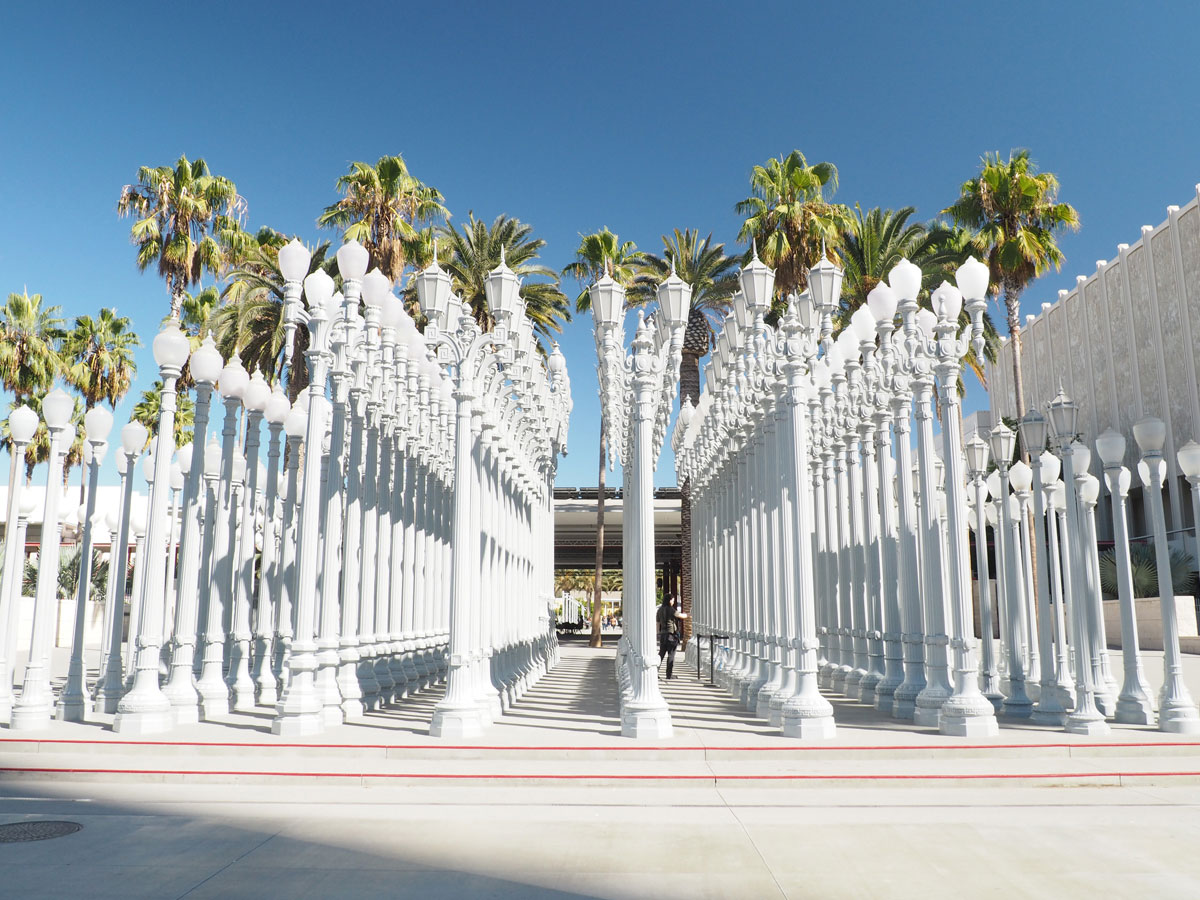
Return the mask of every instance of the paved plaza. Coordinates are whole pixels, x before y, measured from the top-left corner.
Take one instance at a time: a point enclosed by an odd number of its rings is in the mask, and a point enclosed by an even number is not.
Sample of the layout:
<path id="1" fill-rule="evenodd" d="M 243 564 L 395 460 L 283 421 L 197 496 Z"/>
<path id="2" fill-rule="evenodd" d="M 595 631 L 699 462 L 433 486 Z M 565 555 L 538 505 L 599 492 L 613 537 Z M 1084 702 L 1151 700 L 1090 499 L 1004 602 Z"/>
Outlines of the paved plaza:
<path id="1" fill-rule="evenodd" d="M 561 662 L 480 739 L 447 746 L 426 735 L 435 690 L 300 743 L 271 736 L 267 711 L 231 714 L 226 722 L 180 728 L 164 740 L 124 741 L 101 722 L 57 723 L 41 734 L 6 735 L 0 745 L 0 823 L 59 819 L 84 825 L 77 833 L 49 841 L 0 845 L 0 878 L 11 896 L 30 897 L 658 897 L 995 897 L 1196 896 L 1200 891 L 1200 744 L 1149 729 L 1119 726 L 1103 742 L 1001 720 L 1000 738 L 978 744 L 905 724 L 832 696 L 840 732 L 832 743 L 802 744 L 781 737 L 685 665 L 661 685 L 676 724 L 673 738 L 648 743 L 621 738 L 611 650 L 565 644 Z M 1187 656 L 1189 682 L 1200 676 L 1200 658 Z M 1157 683 L 1156 656 L 1150 655 L 1147 674 Z"/>

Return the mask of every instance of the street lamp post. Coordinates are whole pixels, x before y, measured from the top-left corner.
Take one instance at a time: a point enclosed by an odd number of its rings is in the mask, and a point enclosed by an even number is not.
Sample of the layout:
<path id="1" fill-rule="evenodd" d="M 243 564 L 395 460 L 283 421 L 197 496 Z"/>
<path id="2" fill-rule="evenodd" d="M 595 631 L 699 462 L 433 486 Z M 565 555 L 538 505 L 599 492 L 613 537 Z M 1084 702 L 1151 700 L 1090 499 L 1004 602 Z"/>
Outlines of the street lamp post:
<path id="1" fill-rule="evenodd" d="M 174 426 L 176 406 L 176 380 L 188 358 L 190 347 L 176 320 L 170 319 L 160 330 L 153 343 L 154 356 L 163 383 L 157 438 L 154 450 L 154 478 L 149 501 L 142 611 L 137 636 L 136 668 L 133 687 L 119 702 L 113 724 L 114 732 L 141 735 L 166 731 L 174 724 L 170 702 L 159 686 L 159 672 L 165 603 L 167 552 L 170 524 L 167 520 L 167 503 L 170 486 L 169 469 L 174 447 Z"/>
<path id="2" fill-rule="evenodd" d="M 1200 715 L 1183 679 L 1177 613 L 1173 587 L 1162 497 L 1162 489 L 1166 474 L 1166 463 L 1161 452 L 1166 438 L 1166 425 L 1159 418 L 1147 417 L 1134 424 L 1133 431 L 1146 467 L 1143 473 L 1155 547 L 1163 631 L 1165 677 L 1159 698 L 1158 727 L 1160 731 L 1182 734 L 1200 733 Z"/>
<path id="3" fill-rule="evenodd" d="M 22 694 L 12 708 L 10 727 L 13 731 L 42 729 L 51 722 L 54 701 L 50 681 L 50 656 L 53 638 L 52 621 L 57 618 L 57 593 L 61 532 L 60 512 L 62 473 L 65 454 L 73 439 L 74 430 L 69 421 L 75 402 L 62 388 L 55 388 L 42 400 L 42 411 L 50 436 L 49 461 L 39 554 L 32 635 Z"/>
<path id="4" fill-rule="evenodd" d="M 5 524 L 4 557 L 3 575 L 0 579 L 0 626 L 4 627 L 0 639 L 0 718 L 7 720 L 11 714 L 13 704 L 12 679 L 13 661 L 8 648 L 15 630 L 24 564 L 23 542 L 19 539 L 17 523 L 21 508 L 23 481 L 21 471 L 25 450 L 34 437 L 39 421 L 38 414 L 26 405 L 18 405 L 10 412 L 8 420 L 11 443 L 10 450 L 10 467 Z"/>
<path id="5" fill-rule="evenodd" d="M 1075 441 L 1079 407 L 1061 390 L 1048 406 L 1049 417 L 1062 464 L 1062 478 L 1064 489 L 1064 509 L 1061 545 L 1065 551 L 1062 572 L 1064 596 L 1072 611 L 1072 634 L 1075 651 L 1076 699 L 1074 709 L 1067 718 L 1064 727 L 1067 732 L 1097 736 L 1109 734 L 1110 729 L 1096 705 L 1094 684 L 1088 657 L 1088 644 L 1086 584 L 1081 558 L 1084 530 L 1080 521 L 1075 477 L 1078 451 L 1087 449 Z"/>
<path id="6" fill-rule="evenodd" d="M 96 499 L 100 466 L 107 447 L 107 440 L 113 424 L 113 414 L 100 405 L 89 410 L 84 419 L 86 438 L 91 449 L 91 458 L 88 468 L 88 486 L 85 516 L 81 524 L 82 538 L 79 549 L 79 571 L 76 592 L 76 608 L 72 648 L 67 681 L 58 701 L 57 717 L 63 721 L 83 722 L 91 704 L 86 692 L 84 663 L 84 641 L 87 607 L 91 585 L 93 546 L 93 518 L 96 513 Z"/>

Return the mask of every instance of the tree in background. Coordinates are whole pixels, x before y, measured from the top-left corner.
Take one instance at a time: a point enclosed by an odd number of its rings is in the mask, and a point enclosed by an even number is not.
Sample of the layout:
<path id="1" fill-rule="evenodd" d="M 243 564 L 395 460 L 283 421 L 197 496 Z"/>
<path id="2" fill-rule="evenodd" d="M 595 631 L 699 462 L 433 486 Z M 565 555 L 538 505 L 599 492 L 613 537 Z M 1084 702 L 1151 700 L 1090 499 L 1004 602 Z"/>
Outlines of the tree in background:
<path id="1" fill-rule="evenodd" d="M 1026 408 L 1021 363 L 1021 334 L 1020 295 L 1032 280 L 1053 268 L 1058 271 L 1065 258 L 1057 244 L 1056 235 L 1066 229 L 1078 230 L 1079 216 L 1072 206 L 1058 201 L 1059 183 L 1055 174 L 1039 171 L 1026 148 L 1010 151 L 1008 161 L 1002 160 L 998 152 L 986 154 L 982 159 L 980 174 L 961 185 L 959 200 L 942 211 L 956 223 L 971 230 L 971 244 L 986 260 L 991 271 L 991 291 L 1001 295 L 1013 351 L 1013 371 L 1016 408 L 1023 412 Z"/>
<path id="2" fill-rule="evenodd" d="M 559 288 L 558 277 L 554 270 L 535 262 L 546 241 L 532 237 L 533 227 L 501 213 L 490 226 L 469 212 L 469 219 L 458 229 L 447 226 L 439 231 L 446 241 L 438 246 L 439 264 L 450 274 L 454 292 L 469 305 L 476 320 L 484 330 L 491 330 L 495 322 L 488 306 L 484 287 L 488 274 L 501 264 L 502 250 L 505 264 L 522 280 L 520 295 L 526 303 L 525 314 L 532 324 L 540 353 L 548 352 L 543 342 L 553 337 L 571 317 L 567 298 Z M 529 281 L 529 277 L 541 277 L 547 281 Z"/>
<path id="3" fill-rule="evenodd" d="M 687 402 L 698 403 L 700 393 L 700 360 L 712 347 L 717 324 L 725 318 L 732 306 L 732 298 L 739 288 L 740 263 L 738 259 L 724 253 L 724 244 L 713 244 L 711 233 L 701 242 L 696 230 L 675 230 L 670 237 L 663 234 L 664 256 L 646 254 L 632 287 L 631 296 L 634 302 L 647 303 L 652 300 L 659 284 L 674 270 L 692 289 L 691 305 L 684 335 L 680 368 L 680 404 Z M 681 537 L 683 552 L 680 599 L 682 610 L 690 614 L 691 607 L 690 510 L 690 480 L 686 480 L 681 487 Z M 691 618 L 685 620 L 684 637 L 686 642 L 691 633 Z"/>
<path id="4" fill-rule="evenodd" d="M 582 287 L 576 299 L 576 313 L 591 311 L 590 287 L 606 273 L 627 290 L 643 258 L 633 241 L 621 243 L 618 236 L 605 227 L 599 231 L 586 235 L 580 235 L 581 241 L 576 251 L 576 259 L 563 268 L 562 275 L 576 280 Z M 595 567 L 592 586 L 593 596 L 590 647 L 602 647 L 602 606 L 601 602 L 603 570 L 607 443 L 606 428 L 602 419 L 599 446 L 599 462 L 597 508 L 597 541 Z"/>
<path id="5" fill-rule="evenodd" d="M 236 348 L 249 371 L 261 371 L 270 383 L 283 376 L 285 334 L 283 318 L 284 280 L 279 267 L 278 252 L 290 239 L 271 228 L 261 228 L 243 252 L 233 257 L 225 275 L 226 285 L 220 295 L 223 302 L 213 317 L 218 346 L 227 358 Z M 288 397 L 293 401 L 308 384 L 307 365 L 304 354 L 308 347 L 308 332 L 306 328 L 297 328 L 290 370 L 286 373 Z M 336 258 L 330 254 L 330 242 L 322 242 L 312 251 L 308 275 L 322 268 L 332 276 L 336 276 Z"/>
<path id="6" fill-rule="evenodd" d="M 441 193 L 412 176 L 401 155 L 384 155 L 373 165 L 363 162 L 353 162 L 348 173 L 337 178 L 336 189 L 343 197 L 325 209 L 318 219 L 318 226 L 340 229 L 344 240 L 358 240 L 370 253 L 370 268 L 377 267 L 395 283 L 399 282 L 405 267 L 418 251 L 422 241 L 421 231 L 423 227 L 444 222 L 449 216 Z"/>
<path id="7" fill-rule="evenodd" d="M 139 422 L 148 429 L 148 441 L 157 435 L 158 424 L 161 410 L 161 396 L 163 385 L 162 380 L 156 380 L 150 389 L 142 392 L 140 399 L 133 409 L 131 419 Z M 174 418 L 174 440 L 176 448 L 191 442 L 194 422 L 194 402 L 186 393 L 180 392 L 177 396 L 177 407 Z"/>
<path id="8" fill-rule="evenodd" d="M 246 205 L 232 181 L 222 176 L 212 175 L 204 159 L 189 160 L 182 155 L 173 166 L 139 167 L 136 183 L 124 185 L 118 203 L 120 217 L 133 216 L 136 220 L 130 230 L 131 241 L 137 248 L 136 264 L 141 272 L 153 264 L 164 279 L 171 299 L 170 316 L 178 317 L 187 289 L 199 283 L 204 272 L 219 274 L 222 261 L 221 234 L 228 235 L 227 240 L 236 240 Z"/>
<path id="9" fill-rule="evenodd" d="M 41 294 L 28 295 L 27 290 L 20 294 L 10 293 L 6 303 L 0 309 L 0 386 L 14 394 L 18 401 L 26 401 L 49 390 L 62 369 L 60 347 L 64 333 L 60 306 L 44 306 Z"/>
<path id="10" fill-rule="evenodd" d="M 827 161 L 810 165 L 800 150 L 794 150 L 785 157 L 773 158 L 753 168 L 750 179 L 751 195 L 735 205 L 736 213 L 744 219 L 738 237 L 739 241 L 756 242 L 758 254 L 764 263 L 775 269 L 776 296 L 782 298 L 806 288 L 808 268 L 817 262 L 822 252 L 832 255 L 849 226 L 851 215 L 845 206 L 829 202 L 825 196 L 826 189 L 831 196 L 838 189 L 837 167 Z"/>
<path id="11" fill-rule="evenodd" d="M 76 317 L 73 329 L 65 335 L 62 342 L 62 354 L 67 382 L 83 398 L 85 413 L 103 401 L 114 408 L 128 391 L 137 369 L 132 350 L 141 345 L 138 336 L 131 330 L 131 320 L 127 317 L 118 317 L 114 308 L 101 308 L 95 318 L 87 315 Z"/>

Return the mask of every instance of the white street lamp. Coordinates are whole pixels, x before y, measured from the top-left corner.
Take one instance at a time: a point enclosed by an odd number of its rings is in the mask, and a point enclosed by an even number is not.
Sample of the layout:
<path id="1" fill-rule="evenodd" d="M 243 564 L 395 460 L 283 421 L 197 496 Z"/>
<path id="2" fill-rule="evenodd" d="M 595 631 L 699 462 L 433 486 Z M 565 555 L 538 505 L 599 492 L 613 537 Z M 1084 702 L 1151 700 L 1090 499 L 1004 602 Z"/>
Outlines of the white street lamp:
<path id="1" fill-rule="evenodd" d="M 74 630 L 67 682 L 60 696 L 57 709 L 58 718 L 67 721 L 82 722 L 91 706 L 86 691 L 83 657 L 87 606 L 90 592 L 93 550 L 93 518 L 96 513 L 96 498 L 100 466 L 107 446 L 107 440 L 113 424 L 113 414 L 102 406 L 95 406 L 85 414 L 84 422 L 87 446 L 91 450 L 88 465 L 88 487 L 84 518 L 81 522 L 82 540 L 79 549 L 79 570 L 76 594 L 76 609 Z"/>
<path id="2" fill-rule="evenodd" d="M 23 480 L 19 475 L 26 448 L 32 440 L 39 423 L 38 415 L 27 405 L 17 405 L 10 412 L 8 420 L 11 443 L 4 550 L 4 566 L 0 586 L 0 624 L 3 628 L 3 635 L 0 639 L 0 718 L 8 718 L 11 713 L 13 700 L 12 685 L 12 661 L 8 646 L 16 630 L 17 610 L 17 599 L 20 595 L 21 579 L 18 573 L 23 573 L 24 567 L 23 543 L 17 541 L 17 521 L 21 507 Z"/>
<path id="3" fill-rule="evenodd" d="M 43 728 L 52 720 L 53 704 L 49 669 L 52 638 L 51 618 L 56 617 L 57 586 L 61 537 L 59 508 L 64 457 L 73 437 L 73 429 L 69 421 L 74 405 L 73 399 L 61 388 L 55 388 L 42 400 L 42 413 L 50 434 L 49 466 L 39 551 L 33 627 L 23 689 L 12 710 L 10 728 L 15 731 Z"/>
<path id="4" fill-rule="evenodd" d="M 1134 438 L 1142 452 L 1147 471 L 1143 475 L 1155 547 L 1163 630 L 1165 681 L 1160 693 L 1158 727 L 1160 731 L 1183 734 L 1200 733 L 1200 715 L 1182 677 L 1182 663 L 1179 645 L 1179 632 L 1162 498 L 1162 489 L 1166 474 L 1166 465 L 1162 452 L 1166 437 L 1166 425 L 1162 420 L 1147 416 L 1133 426 Z M 1186 455 L 1190 465 L 1192 454 Z"/>

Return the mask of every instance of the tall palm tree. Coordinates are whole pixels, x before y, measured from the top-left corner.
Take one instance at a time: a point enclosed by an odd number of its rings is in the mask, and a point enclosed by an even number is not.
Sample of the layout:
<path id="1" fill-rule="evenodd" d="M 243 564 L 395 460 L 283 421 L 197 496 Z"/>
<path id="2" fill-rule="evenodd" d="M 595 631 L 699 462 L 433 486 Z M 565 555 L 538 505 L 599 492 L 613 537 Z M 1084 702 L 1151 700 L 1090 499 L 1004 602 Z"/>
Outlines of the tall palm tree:
<path id="1" fill-rule="evenodd" d="M 632 241 L 620 242 L 619 237 L 606 227 L 597 232 L 580 236 L 581 240 L 575 260 L 562 269 L 562 276 L 574 278 L 582 288 L 576 299 L 576 311 L 581 313 L 591 309 L 590 287 L 606 273 L 627 289 L 644 257 Z M 599 470 L 598 477 L 596 558 L 592 587 L 593 595 L 590 646 L 602 647 L 602 606 L 601 602 L 603 570 L 607 440 L 606 429 L 602 418 L 599 445 Z"/>
<path id="2" fill-rule="evenodd" d="M 283 375 L 285 332 L 283 318 L 284 280 L 279 267 L 278 252 L 288 242 L 288 238 L 270 228 L 262 228 L 257 234 L 251 244 L 226 272 L 226 285 L 221 294 L 223 304 L 215 314 L 214 323 L 218 345 L 226 357 L 237 349 L 247 369 L 261 371 L 270 382 Z M 308 330 L 300 327 L 296 332 L 291 368 L 286 374 L 289 398 L 294 400 L 307 384 L 307 369 L 304 353 L 308 346 Z M 330 242 L 323 242 L 312 251 L 309 274 L 322 268 L 332 275 L 336 272 L 336 260 L 329 254 Z"/>
<path id="3" fill-rule="evenodd" d="M 500 264 L 502 247 L 505 262 L 523 281 L 519 292 L 526 305 L 526 315 L 539 339 L 539 351 L 547 353 L 542 339 L 551 339 L 571 317 L 567 298 L 559 288 L 558 277 L 554 270 L 535 262 L 545 243 L 543 239 L 531 237 L 533 227 L 502 213 L 489 225 L 469 212 L 469 219 L 458 229 L 447 226 L 439 231 L 445 242 L 439 246 L 439 263 L 450 275 L 454 291 L 469 305 L 476 319 L 486 331 L 495 323 L 487 302 L 484 287 L 488 274 Z M 546 277 L 547 281 L 528 281 L 530 277 Z"/>
<path id="4" fill-rule="evenodd" d="M 128 317 L 118 316 L 114 308 L 101 308 L 96 318 L 86 315 L 77 317 L 73 329 L 63 338 L 62 347 L 67 382 L 83 397 L 85 412 L 103 401 L 115 408 L 117 403 L 128 391 L 136 371 L 132 350 L 141 345 L 138 336 L 130 330 L 131 322 Z"/>
<path id="5" fill-rule="evenodd" d="M 398 282 L 420 239 L 420 231 L 424 226 L 445 221 L 449 216 L 441 192 L 413 177 L 401 155 L 383 155 L 374 165 L 364 162 L 353 162 L 348 173 L 338 178 L 335 188 L 345 196 L 325 209 L 318 219 L 318 226 L 341 229 L 344 240 L 357 239 L 370 253 L 370 267 L 377 267 L 394 282 Z"/>
<path id="6" fill-rule="evenodd" d="M 823 247 L 828 255 L 835 250 L 848 227 L 851 216 L 846 206 L 829 202 L 825 197 L 826 188 L 832 196 L 838 185 L 838 171 L 832 163 L 821 162 L 810 165 L 800 150 L 794 150 L 785 157 L 773 158 L 753 168 L 750 179 L 751 195 L 735 205 L 736 212 L 744 219 L 737 239 L 757 242 L 757 251 L 763 262 L 776 270 L 776 296 L 784 297 L 807 286 L 807 269 L 817 262 Z"/>
<path id="7" fill-rule="evenodd" d="M 158 426 L 161 410 L 161 397 L 163 386 L 162 380 L 156 380 L 150 389 L 142 392 L 140 399 L 133 409 L 131 418 L 146 427 L 148 431 L 148 440 L 157 435 Z M 194 422 L 194 403 L 186 393 L 180 392 L 176 398 L 177 407 L 174 418 L 174 440 L 176 448 L 191 442 Z"/>
<path id="8" fill-rule="evenodd" d="M 724 244 L 713 242 L 711 233 L 701 241 L 696 230 L 675 230 L 671 236 L 663 235 L 664 256 L 645 254 L 641 266 L 631 285 L 629 294 L 631 303 L 644 304 L 652 301 L 659 284 L 667 278 L 673 266 L 678 276 L 692 287 L 691 307 L 684 337 L 680 375 L 680 401 L 698 402 L 700 389 L 700 359 L 710 351 L 717 327 L 732 307 L 732 298 L 739 288 L 740 261 L 737 257 L 726 255 Z"/>
<path id="9" fill-rule="evenodd" d="M 153 262 L 164 279 L 171 298 L 171 315 L 177 318 L 187 289 L 198 283 L 205 271 L 218 274 L 223 254 L 218 238 L 221 233 L 238 233 L 246 205 L 229 178 L 211 174 L 205 159 L 190 161 L 182 155 L 173 166 L 139 167 L 136 183 L 124 185 L 118 203 L 118 215 L 137 218 L 131 229 L 131 241 L 137 248 L 138 271 L 145 271 Z"/>
<path id="10" fill-rule="evenodd" d="M 701 242 L 697 231 L 675 229 L 670 237 L 663 235 L 664 255 L 660 257 L 647 253 L 632 286 L 631 299 L 635 302 L 648 303 L 658 286 L 673 270 L 692 287 L 691 305 L 684 336 L 680 369 L 680 402 L 698 402 L 700 393 L 700 360 L 712 347 L 717 322 L 724 319 L 732 305 L 732 299 L 739 286 L 740 261 L 724 253 L 724 244 L 713 244 L 711 233 Z M 691 527 L 690 480 L 685 480 L 681 487 L 681 539 L 683 548 L 680 597 L 681 609 L 691 615 Z M 684 620 L 684 641 L 691 638 L 691 618 Z"/>
<path id="11" fill-rule="evenodd" d="M 20 294 L 10 293 L 6 303 L 0 309 L 0 384 L 20 401 L 47 392 L 62 369 L 60 346 L 64 333 L 60 306 L 44 306 L 41 294 L 28 295 L 27 290 Z"/>
<path id="12" fill-rule="evenodd" d="M 579 313 L 590 311 L 591 307 L 590 286 L 607 272 L 618 283 L 628 288 L 644 256 L 633 241 L 621 242 L 618 236 L 605 227 L 596 232 L 580 236 L 581 240 L 574 261 L 564 267 L 561 274 L 577 281 L 582 288 L 576 298 L 575 311 Z"/>
<path id="13" fill-rule="evenodd" d="M 1014 394 L 1018 411 L 1026 409 L 1021 363 L 1020 295 L 1030 282 L 1050 269 L 1060 270 L 1064 257 L 1055 236 L 1065 229 L 1078 230 L 1079 215 L 1071 205 L 1058 201 L 1059 184 L 1056 174 L 1039 171 L 1026 148 L 1010 151 L 1008 161 L 1002 160 L 999 153 L 988 153 L 982 158 L 980 174 L 961 185 L 959 200 L 942 211 L 956 223 L 972 230 L 974 247 L 985 256 L 991 272 L 992 292 L 1002 296 L 1013 353 Z"/>

